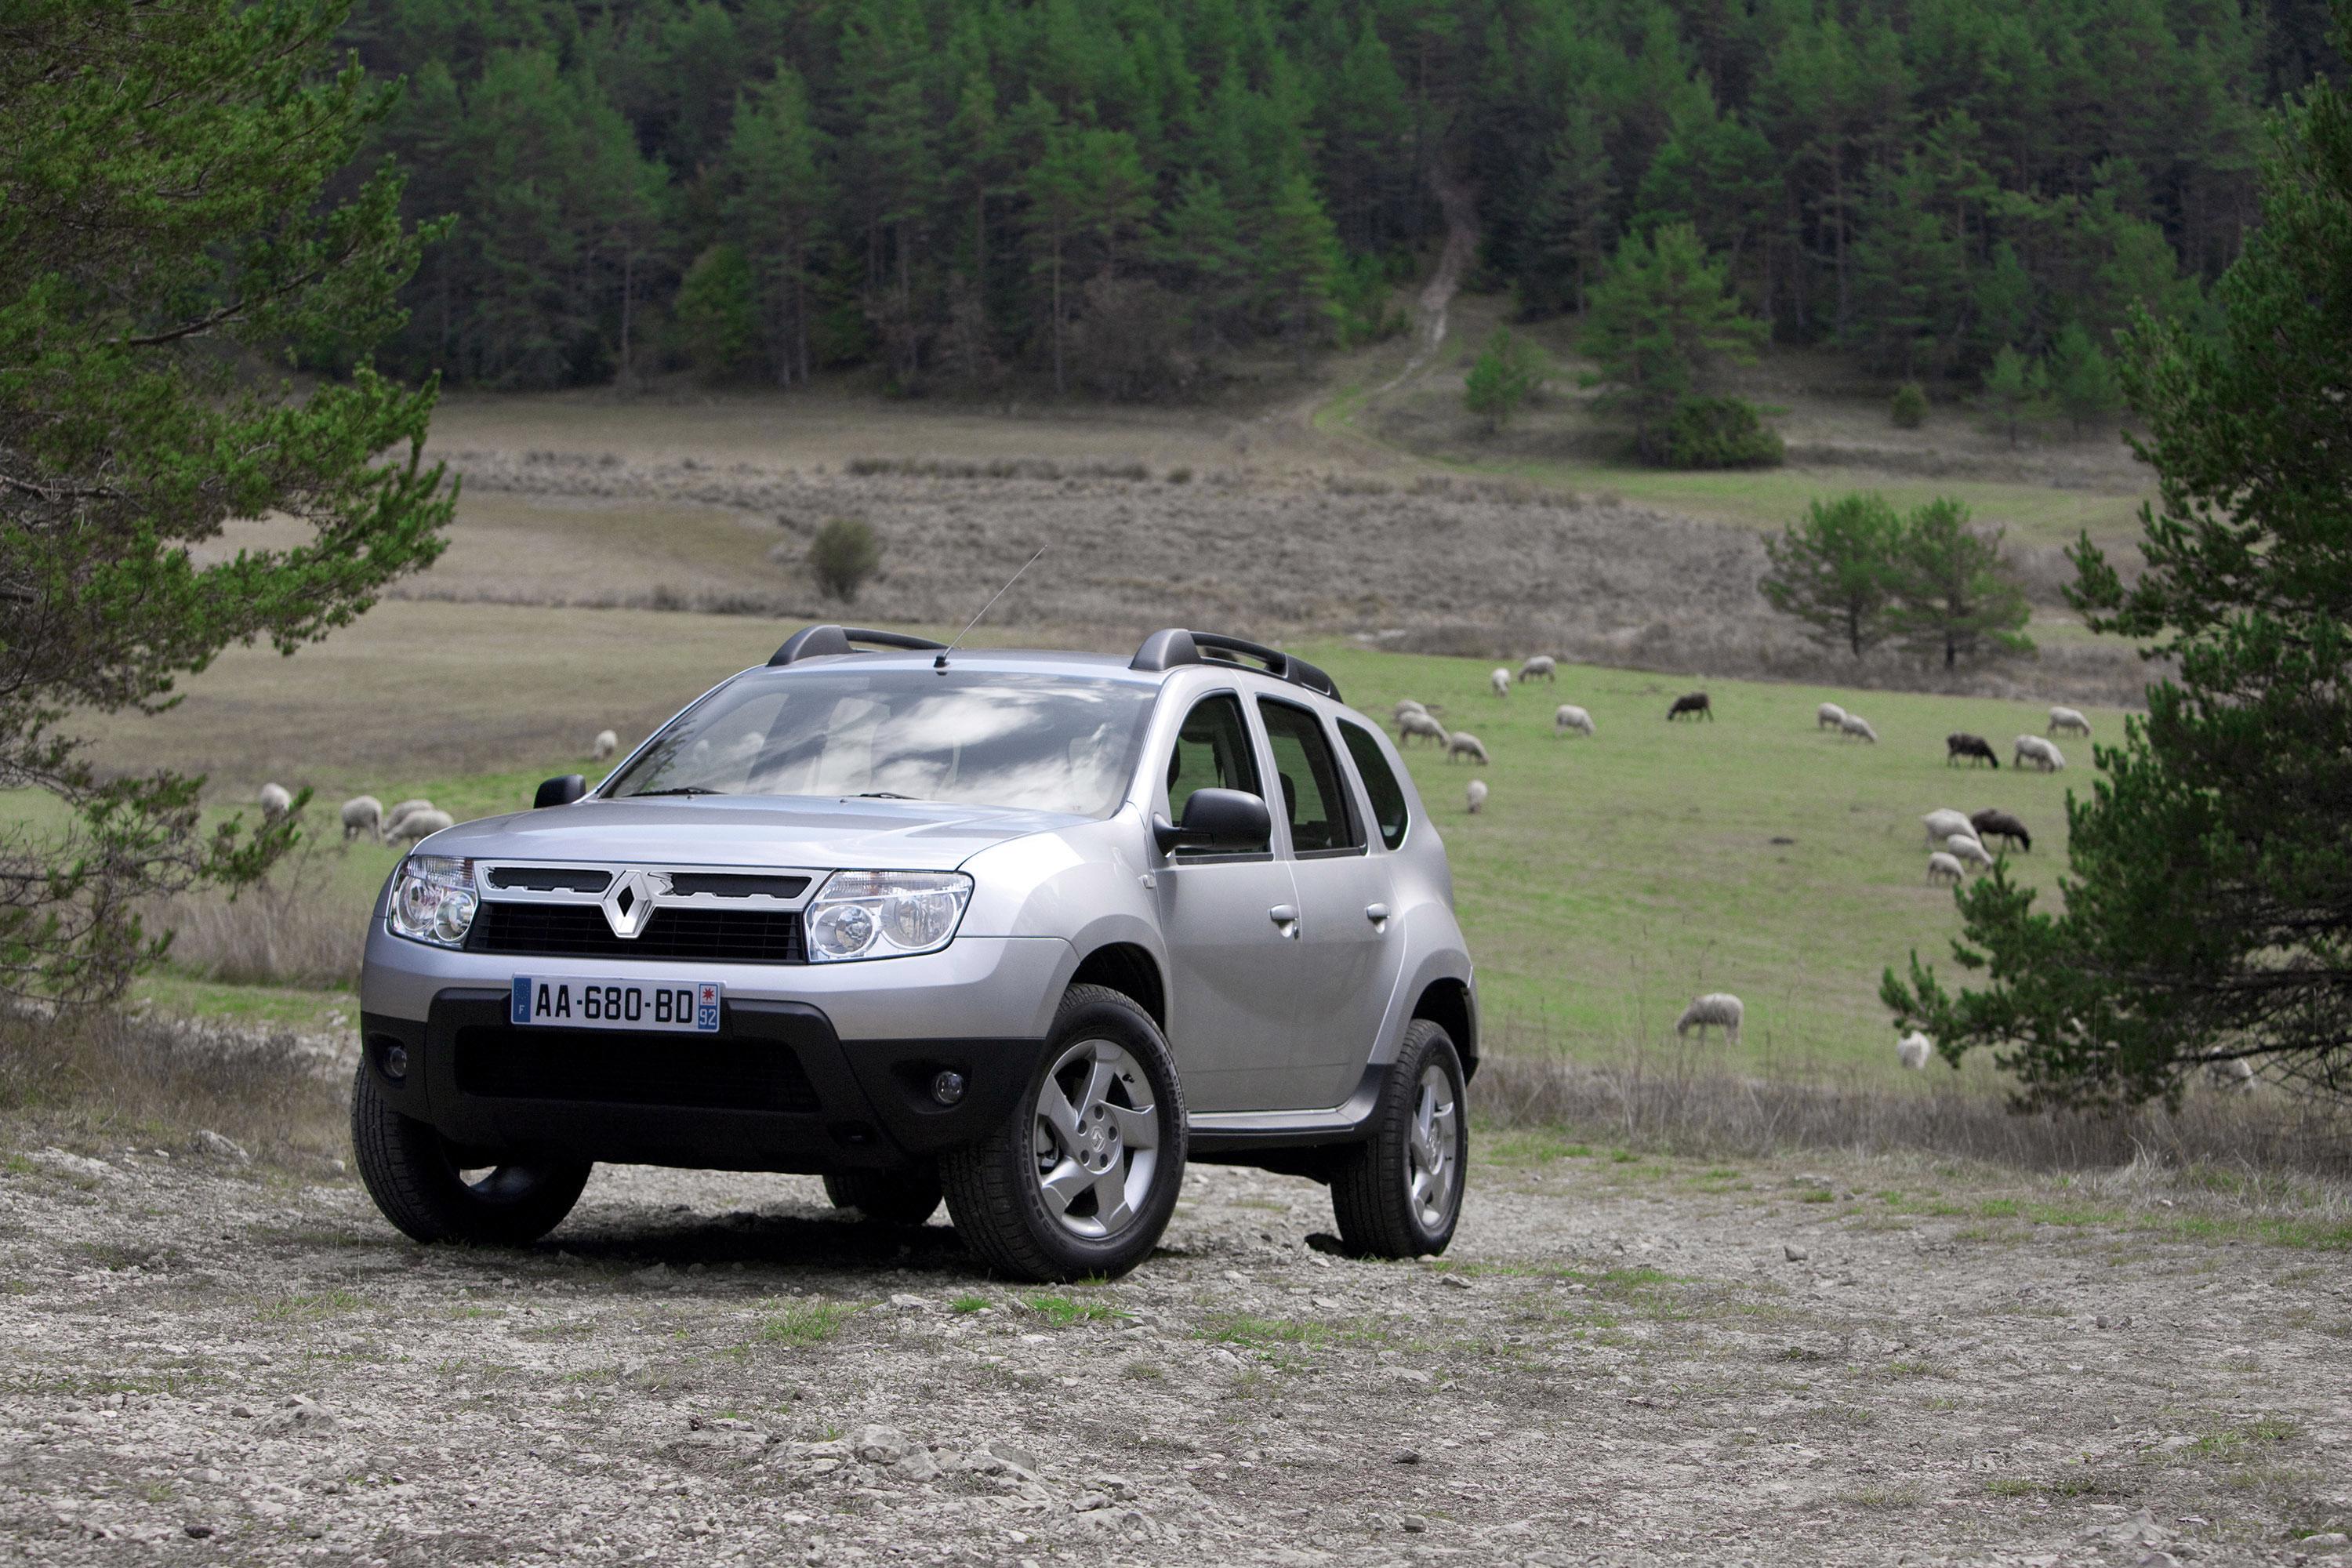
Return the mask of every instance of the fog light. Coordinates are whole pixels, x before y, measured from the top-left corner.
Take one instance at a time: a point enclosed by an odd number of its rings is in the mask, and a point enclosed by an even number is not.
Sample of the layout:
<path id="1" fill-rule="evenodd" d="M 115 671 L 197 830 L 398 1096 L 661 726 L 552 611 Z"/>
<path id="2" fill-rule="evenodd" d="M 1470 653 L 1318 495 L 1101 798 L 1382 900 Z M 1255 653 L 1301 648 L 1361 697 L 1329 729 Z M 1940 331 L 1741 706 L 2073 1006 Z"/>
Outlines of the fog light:
<path id="1" fill-rule="evenodd" d="M 961 1073 L 952 1070 L 942 1070 L 935 1076 L 931 1087 L 932 1097 L 940 1106 L 953 1106 L 961 1100 L 965 1091 L 965 1079 Z"/>
<path id="2" fill-rule="evenodd" d="M 394 1045 L 386 1050 L 383 1060 L 383 1068 L 386 1077 L 394 1080 L 404 1079 L 408 1068 L 408 1054 L 404 1045 Z"/>

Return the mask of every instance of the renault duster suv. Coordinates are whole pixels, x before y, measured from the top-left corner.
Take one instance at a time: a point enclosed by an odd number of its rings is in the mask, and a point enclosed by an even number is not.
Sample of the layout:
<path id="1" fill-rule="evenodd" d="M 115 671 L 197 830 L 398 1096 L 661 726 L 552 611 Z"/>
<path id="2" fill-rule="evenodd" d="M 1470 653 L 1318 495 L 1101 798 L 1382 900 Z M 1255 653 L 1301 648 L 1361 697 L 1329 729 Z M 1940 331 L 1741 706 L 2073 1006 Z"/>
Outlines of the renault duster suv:
<path id="1" fill-rule="evenodd" d="M 908 636 L 814 626 L 687 707 L 591 791 L 578 775 L 547 781 L 532 811 L 455 826 L 420 842 L 380 895 L 366 947 L 353 1128 L 359 1171 L 384 1215 L 415 1239 L 524 1244 L 563 1219 L 597 1161 L 823 1174 L 832 1202 L 877 1221 L 920 1224 L 944 1198 L 966 1244 L 998 1270 L 1039 1280 L 1120 1273 L 1149 1254 L 1172 1213 L 1187 1159 L 1253 1164 L 1328 1182 L 1342 1241 L 1360 1253 L 1395 1257 L 1443 1251 L 1458 1220 L 1468 1142 L 1464 1091 L 1477 1065 L 1476 1001 L 1443 846 L 1390 742 L 1314 667 L 1276 650 L 1204 632 L 1157 632 L 1131 658 L 953 649 Z"/>

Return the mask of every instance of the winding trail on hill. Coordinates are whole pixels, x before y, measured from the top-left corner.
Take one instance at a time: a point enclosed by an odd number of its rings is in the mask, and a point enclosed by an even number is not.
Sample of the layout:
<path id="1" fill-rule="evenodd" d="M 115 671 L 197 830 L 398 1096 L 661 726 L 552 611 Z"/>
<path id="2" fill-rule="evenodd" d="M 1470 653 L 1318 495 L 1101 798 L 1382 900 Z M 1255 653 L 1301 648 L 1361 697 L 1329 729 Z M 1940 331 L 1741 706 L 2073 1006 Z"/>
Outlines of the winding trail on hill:
<path id="1" fill-rule="evenodd" d="M 1418 299 L 1416 330 L 1418 347 L 1397 375 L 1373 391 L 1375 396 L 1404 384 L 1431 361 L 1447 336 L 1449 306 L 1475 256 L 1478 239 L 1475 192 L 1454 176 L 1439 168 L 1432 172 L 1431 184 L 1446 218 L 1447 236 L 1436 268 Z"/>

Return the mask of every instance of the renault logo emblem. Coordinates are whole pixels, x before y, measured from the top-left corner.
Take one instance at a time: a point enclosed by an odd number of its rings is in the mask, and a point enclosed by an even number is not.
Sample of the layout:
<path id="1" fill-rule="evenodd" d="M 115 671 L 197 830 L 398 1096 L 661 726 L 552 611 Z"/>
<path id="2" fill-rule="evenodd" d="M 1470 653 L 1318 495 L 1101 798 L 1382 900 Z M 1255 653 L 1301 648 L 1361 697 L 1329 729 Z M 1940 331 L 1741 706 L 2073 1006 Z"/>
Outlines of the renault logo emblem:
<path id="1" fill-rule="evenodd" d="M 631 869 L 617 877 L 601 899 L 601 907 L 614 936 L 628 941 L 640 936 L 656 908 L 656 900 L 670 892 L 669 878 L 660 873 Z"/>

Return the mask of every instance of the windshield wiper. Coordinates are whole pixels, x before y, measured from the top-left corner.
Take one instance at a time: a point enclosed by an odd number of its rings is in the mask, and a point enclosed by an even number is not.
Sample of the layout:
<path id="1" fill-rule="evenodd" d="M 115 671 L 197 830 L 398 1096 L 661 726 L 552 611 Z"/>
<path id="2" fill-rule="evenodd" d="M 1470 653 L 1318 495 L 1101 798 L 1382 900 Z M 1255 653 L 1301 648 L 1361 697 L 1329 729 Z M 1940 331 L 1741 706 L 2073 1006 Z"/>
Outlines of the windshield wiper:
<path id="1" fill-rule="evenodd" d="M 702 786 L 689 785 L 636 792 L 627 798 L 647 798 L 658 796 L 698 796 L 720 795 L 726 793 Z"/>

